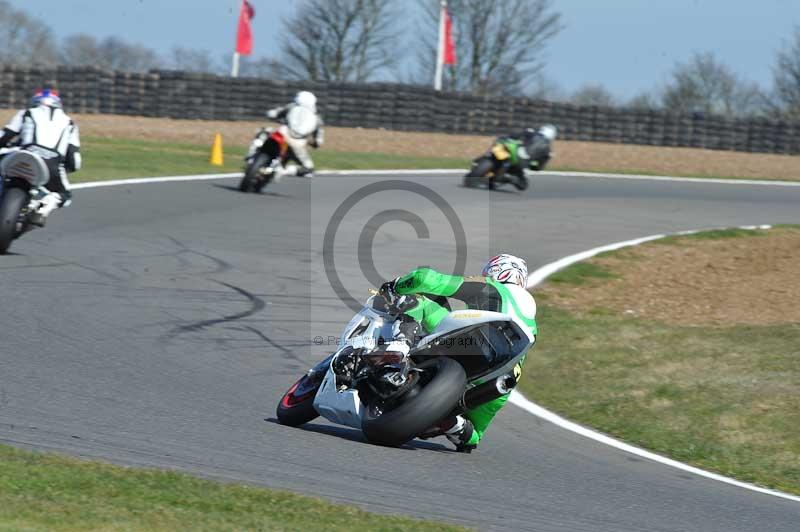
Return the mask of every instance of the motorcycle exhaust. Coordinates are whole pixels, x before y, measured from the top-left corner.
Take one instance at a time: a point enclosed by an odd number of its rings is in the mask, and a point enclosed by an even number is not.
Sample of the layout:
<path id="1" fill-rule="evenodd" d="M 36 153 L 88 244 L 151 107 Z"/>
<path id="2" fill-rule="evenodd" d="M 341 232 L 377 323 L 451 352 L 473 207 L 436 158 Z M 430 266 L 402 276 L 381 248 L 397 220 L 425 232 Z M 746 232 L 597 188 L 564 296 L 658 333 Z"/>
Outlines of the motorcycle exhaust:
<path id="1" fill-rule="evenodd" d="M 469 410 L 487 402 L 498 398 L 509 393 L 516 385 L 517 381 L 513 374 L 506 374 L 475 387 L 467 391 L 464 395 L 462 401 L 465 410 Z"/>

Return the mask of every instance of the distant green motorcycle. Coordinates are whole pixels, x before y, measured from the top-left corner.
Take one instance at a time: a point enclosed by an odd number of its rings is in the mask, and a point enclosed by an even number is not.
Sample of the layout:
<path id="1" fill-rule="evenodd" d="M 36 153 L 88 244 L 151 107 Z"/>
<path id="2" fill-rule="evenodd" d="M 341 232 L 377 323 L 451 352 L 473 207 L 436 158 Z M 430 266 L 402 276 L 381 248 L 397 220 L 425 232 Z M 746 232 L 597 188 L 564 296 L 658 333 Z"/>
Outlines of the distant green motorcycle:
<path id="1" fill-rule="evenodd" d="M 526 168 L 535 171 L 540 171 L 544 169 L 552 155 L 552 143 L 556 137 L 557 133 L 555 126 L 545 125 L 538 130 L 528 129 L 517 137 L 507 136 L 497 138 L 488 151 L 473 161 L 471 169 L 464 178 L 464 186 L 471 188 L 485 186 L 490 189 L 494 189 L 503 184 L 511 184 L 521 191 L 528 189 L 529 181 L 524 172 Z"/>

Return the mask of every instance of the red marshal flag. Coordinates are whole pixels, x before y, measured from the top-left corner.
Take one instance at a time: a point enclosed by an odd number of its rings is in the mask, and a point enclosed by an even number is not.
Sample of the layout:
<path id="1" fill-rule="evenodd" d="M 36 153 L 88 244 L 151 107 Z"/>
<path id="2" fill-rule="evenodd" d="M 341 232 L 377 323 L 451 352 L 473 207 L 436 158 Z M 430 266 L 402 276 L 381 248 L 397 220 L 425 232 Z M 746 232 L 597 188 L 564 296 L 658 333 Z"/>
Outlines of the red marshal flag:
<path id="1" fill-rule="evenodd" d="M 446 7 L 443 7 L 444 29 L 444 43 L 443 64 L 448 65 L 456 65 L 456 51 L 453 38 L 453 33 L 452 29 L 453 23 L 452 19 Z"/>
<path id="2" fill-rule="evenodd" d="M 243 0 L 240 12 L 237 35 L 236 53 L 243 55 L 251 55 L 253 46 L 253 38 L 251 22 L 255 15 L 254 7 L 246 0 Z"/>

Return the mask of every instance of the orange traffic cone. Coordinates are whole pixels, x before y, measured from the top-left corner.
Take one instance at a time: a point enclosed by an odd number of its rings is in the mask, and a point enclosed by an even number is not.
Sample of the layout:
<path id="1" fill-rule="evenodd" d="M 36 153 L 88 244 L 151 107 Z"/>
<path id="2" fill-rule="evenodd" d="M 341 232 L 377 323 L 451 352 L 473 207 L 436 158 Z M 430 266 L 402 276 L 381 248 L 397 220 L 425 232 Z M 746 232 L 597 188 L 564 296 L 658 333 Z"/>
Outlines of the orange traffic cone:
<path id="1" fill-rule="evenodd" d="M 222 137 L 220 133 L 217 133 L 214 138 L 214 141 L 211 149 L 210 160 L 209 159 L 210 164 L 217 166 L 223 166 L 224 164 L 223 148 L 222 141 Z"/>

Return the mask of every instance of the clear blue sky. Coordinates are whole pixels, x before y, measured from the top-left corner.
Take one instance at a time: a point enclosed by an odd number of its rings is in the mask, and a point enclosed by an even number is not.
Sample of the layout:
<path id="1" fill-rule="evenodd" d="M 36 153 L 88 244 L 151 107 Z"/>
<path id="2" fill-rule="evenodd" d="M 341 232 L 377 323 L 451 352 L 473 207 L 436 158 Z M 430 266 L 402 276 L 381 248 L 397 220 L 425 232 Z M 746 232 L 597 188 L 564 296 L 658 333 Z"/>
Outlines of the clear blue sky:
<path id="1" fill-rule="evenodd" d="M 626 98 L 663 82 L 676 61 L 684 60 L 694 51 L 710 50 L 745 78 L 765 86 L 771 84 L 771 66 L 783 40 L 788 39 L 795 25 L 800 25 L 800 0 L 554 0 L 555 8 L 562 13 L 566 29 L 548 46 L 546 75 L 565 90 L 571 91 L 588 82 L 603 84 L 619 97 Z M 164 53 L 175 45 L 210 50 L 216 59 L 232 49 L 240 0 L 10 0 L 13 5 L 45 20 L 60 37 L 80 31 L 102 37 L 113 35 L 149 46 Z M 298 0 L 251 0 L 256 9 L 255 30 L 255 55 L 274 55 L 278 48 L 281 17 L 291 14 Z M 414 16 L 396 21 L 411 41 Z M 413 0 L 394 0 L 403 5 L 413 5 Z"/>

